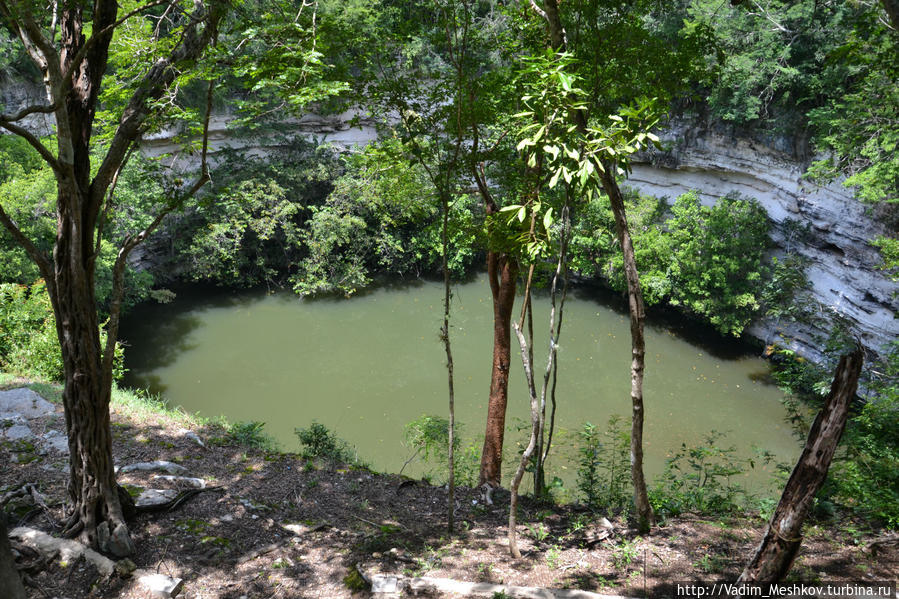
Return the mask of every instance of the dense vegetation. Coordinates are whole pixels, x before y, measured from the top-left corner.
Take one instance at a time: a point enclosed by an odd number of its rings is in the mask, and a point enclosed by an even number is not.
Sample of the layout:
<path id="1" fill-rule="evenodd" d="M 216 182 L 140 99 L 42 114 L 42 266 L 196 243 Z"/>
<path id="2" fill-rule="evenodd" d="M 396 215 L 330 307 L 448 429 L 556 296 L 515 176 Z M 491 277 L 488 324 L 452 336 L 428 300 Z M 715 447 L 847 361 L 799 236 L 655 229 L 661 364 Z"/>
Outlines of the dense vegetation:
<path id="1" fill-rule="evenodd" d="M 211 184 L 174 210 L 143 250 L 142 268 L 127 268 L 125 304 L 171 297 L 164 287 L 175 281 L 207 281 L 231 287 L 286 287 L 301 295 L 355 293 L 380 276 L 437 276 L 441 266 L 441 198 L 448 197 L 448 268 L 456 279 L 479 268 L 487 251 L 503 251 L 547 277 L 570 225 L 569 261 L 574 274 L 626 291 L 625 269 L 609 197 L 577 186 L 589 177 L 586 152 L 615 154 L 614 143 L 639 130 L 632 105 L 765 139 L 807 161 L 817 150 L 827 157 L 812 164 L 807 177 L 819 182 L 840 177 L 887 222 L 896 223 L 899 177 L 898 33 L 884 21 L 878 4 L 812 1 L 753 4 L 699 0 L 665 3 L 576 2 L 565 15 L 571 55 L 546 55 L 542 26 L 525 3 L 480 2 L 435 4 L 326 0 L 319 5 L 320 27 L 298 35 L 321 42 L 314 50 L 283 52 L 270 41 L 298 34 L 268 14 L 224 75 L 226 89 L 216 91 L 215 104 L 238 112 L 246 145 L 266 147 L 265 155 L 234 149 L 218 152 Z M 798 298 L 807 284 L 801 259 L 772 249 L 770 220 L 755 199 L 728 195 L 707 206 L 696 191 L 672 199 L 627 193 L 627 211 L 646 303 L 672 306 L 728 335 L 739 336 L 757 318 L 811 318 Z M 844 508 L 892 527 L 899 525 L 899 421 L 899 348 L 887 348 L 866 381 L 866 398 L 853 415 L 837 464 L 818 502 L 820 516 Z M 60 380 L 63 371 L 52 307 L 36 266 L 6 231 L 0 229 L 0 368 Z M 20 137 L 0 135 L 0 194 L 5 212 L 42 251 L 50 253 L 56 234 L 57 187 L 52 169 Z M 169 182 L 162 161 L 135 153 L 118 176 L 97 259 L 96 298 L 102 315 L 110 311 L 116 249 L 130 232 L 147 226 Z M 656 510 L 670 515 L 690 504 L 711 512 L 738 508 L 738 491 L 721 481 L 743 468 L 712 440 L 677 454 L 651 496 Z M 361 106 L 383 130 L 379 141 L 357 152 L 345 152 L 307 140 L 279 139 L 277 116 L 314 98 L 324 111 Z M 581 434 L 579 489 L 586 503 L 628 509 L 627 436 L 614 421 L 604 433 L 588 425 Z M 105 144 L 134 81 L 129 53 L 145 39 L 149 23 L 116 37 L 98 128 Z M 813 405 L 831 365 L 813 366 L 774 348 L 780 384 Z M 199 114 L 180 108 L 203 94 L 198 68 L 171 98 L 183 137 L 197 133 Z M 309 452 L 330 452 L 346 460 L 346 449 L 319 427 L 297 432 Z M 440 421 L 410 427 L 410 443 L 442 458 L 433 444 L 446 430 Z M 5 37 L 0 44 L 0 62 L 9 73 L 28 72 L 27 61 Z M 471 170 L 490 181 L 497 204 L 514 209 L 492 215 L 476 192 Z M 897 270 L 897 239 L 886 236 L 871 241 L 883 251 L 883 268 Z M 598 147 L 577 136 L 570 115 L 581 114 Z M 471 460 L 456 466 L 462 479 L 474 483 Z M 625 142 L 617 151 L 628 156 L 635 149 Z M 803 432 L 801 409 L 794 424 Z"/>

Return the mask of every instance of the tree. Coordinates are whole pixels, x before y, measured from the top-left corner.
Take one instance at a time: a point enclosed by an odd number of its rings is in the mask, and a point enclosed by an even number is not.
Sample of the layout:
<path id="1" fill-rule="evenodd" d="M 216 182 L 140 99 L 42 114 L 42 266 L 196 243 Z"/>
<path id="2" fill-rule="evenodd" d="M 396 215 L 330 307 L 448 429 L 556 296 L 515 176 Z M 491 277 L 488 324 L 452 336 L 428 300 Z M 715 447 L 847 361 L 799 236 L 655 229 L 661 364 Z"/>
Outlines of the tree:
<path id="1" fill-rule="evenodd" d="M 20 575 L 16 568 L 9 541 L 5 514 L 0 513 L 0 596 L 9 599 L 25 599 L 26 596 Z"/>
<path id="2" fill-rule="evenodd" d="M 0 116 L 0 126 L 26 139 L 54 171 L 57 189 L 57 229 L 52 258 L 38 248 L 0 208 L 0 220 L 38 266 L 51 300 L 64 364 L 63 400 L 70 451 L 70 512 L 63 532 L 69 536 L 79 535 L 85 543 L 121 557 L 135 551 L 125 521 L 122 499 L 127 497 L 116 484 L 112 461 L 109 410 L 117 321 L 125 262 L 130 251 L 158 225 L 166 209 L 143 231 L 127 238 L 119 251 L 114 270 L 117 290 L 112 303 L 110 325 L 105 347 L 101 350 L 95 293 L 96 262 L 105 215 L 118 174 L 154 109 L 154 104 L 177 78 L 180 70 L 194 65 L 214 39 L 226 7 L 225 2 L 197 3 L 191 12 L 172 2 L 169 7 L 178 14 L 170 50 L 147 69 L 126 106 L 95 174 L 91 166 L 92 139 L 101 86 L 108 64 L 111 40 L 117 28 L 163 2 L 142 3 L 122 16 L 115 0 L 97 0 L 92 7 L 73 2 L 55 6 L 52 20 L 42 15 L 43 7 L 24 0 L 0 0 L 0 14 L 6 27 L 18 38 L 43 76 L 49 103 L 25 107 L 16 113 Z M 50 149 L 17 122 L 33 113 L 51 114 L 57 123 L 55 149 Z M 177 191 L 178 197 L 196 192 L 210 177 L 204 167 L 196 182 Z"/>
<path id="3" fill-rule="evenodd" d="M 54 3 L 50 14 L 32 0 L 0 0 L 0 17 L 4 26 L 16 37 L 43 76 L 48 101 L 0 116 L 0 127 L 25 139 L 53 171 L 56 187 L 56 234 L 51 257 L 29 238 L 0 205 L 0 221 L 38 266 L 53 308 L 64 368 L 63 397 L 70 451 L 70 509 L 63 533 L 119 557 L 135 550 L 125 520 L 132 500 L 116 483 L 112 460 L 109 410 L 118 322 L 122 302 L 124 270 L 129 253 L 159 226 L 164 217 L 197 192 L 210 178 L 206 160 L 208 127 L 215 81 L 224 75 L 199 62 L 218 39 L 220 26 L 232 6 L 224 0 L 185 2 L 177 0 L 153 0 L 127 4 L 122 15 L 117 0 L 97 0 L 91 5 L 76 2 Z M 200 170 L 192 184 L 173 174 L 168 190 L 156 202 L 156 215 L 148 215 L 143 229 L 123 237 L 115 262 L 106 339 L 102 348 L 96 305 L 97 258 L 114 205 L 115 183 L 141 135 L 161 124 L 167 108 L 184 99 L 178 93 L 196 78 L 209 80 L 204 93 L 191 86 L 197 101 L 205 104 L 202 121 L 186 131 L 199 138 Z M 256 106 L 280 95 L 284 107 L 297 107 L 308 100 L 341 90 L 341 85 L 310 83 L 310 76 L 322 66 L 315 51 L 308 49 L 314 16 L 286 5 L 265 7 L 258 1 L 250 8 L 263 27 L 242 30 L 241 44 L 248 50 L 228 57 L 234 80 L 265 79 L 250 95 Z M 56 137 L 49 148 L 20 122 L 30 114 L 50 114 L 56 121 Z M 108 121 L 109 132 L 103 149 L 95 138 L 101 121 Z M 110 100 L 101 106 L 101 91 L 111 90 Z M 123 47 L 115 47 L 114 35 L 127 40 Z M 113 74 L 112 58 L 121 58 Z M 134 60 L 134 50 L 147 61 Z"/>

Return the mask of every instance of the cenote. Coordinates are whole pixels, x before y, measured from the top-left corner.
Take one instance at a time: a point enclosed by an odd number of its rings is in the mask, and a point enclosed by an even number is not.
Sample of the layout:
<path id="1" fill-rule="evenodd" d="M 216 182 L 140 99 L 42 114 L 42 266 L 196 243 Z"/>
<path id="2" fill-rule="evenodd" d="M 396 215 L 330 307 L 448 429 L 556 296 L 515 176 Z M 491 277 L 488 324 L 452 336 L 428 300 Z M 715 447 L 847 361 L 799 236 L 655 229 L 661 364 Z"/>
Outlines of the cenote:
<path id="1" fill-rule="evenodd" d="M 418 281 L 410 283 L 383 285 L 351 299 L 302 299 L 291 293 L 245 292 L 187 288 L 169 305 L 147 303 L 132 309 L 122 326 L 127 344 L 127 385 L 162 394 L 169 405 L 210 417 L 222 415 L 230 421 L 260 421 L 285 450 L 299 449 L 294 429 L 318 421 L 355 446 L 360 457 L 378 470 L 398 472 L 412 452 L 403 443 L 404 425 L 423 415 L 446 415 L 445 352 L 437 334 L 442 323 L 442 284 Z M 799 450 L 784 419 L 781 391 L 764 381 L 769 365 L 757 356 L 711 343 L 683 339 L 665 325 L 649 322 L 646 329 L 645 444 L 649 477 L 662 472 L 666 456 L 683 444 L 696 445 L 712 430 L 727 434 L 718 445 L 735 447 L 741 456 L 754 455 L 754 446 L 770 451 L 781 461 L 793 461 Z M 613 414 L 630 419 L 630 341 L 627 315 L 600 299 L 601 294 L 582 287 L 569 295 L 559 353 L 557 457 L 550 473 L 573 483 L 576 466 L 572 456 L 577 433 L 586 421 L 602 427 Z M 457 418 L 465 444 L 479 442 L 483 434 L 492 350 L 492 309 L 485 277 L 454 287 L 451 335 L 455 361 Z M 528 406 L 523 370 L 517 351 L 513 351 L 506 439 L 507 456 L 524 437 Z M 535 306 L 536 360 L 540 372 L 545 364 L 548 299 L 538 296 Z M 744 477 L 752 488 L 768 482 L 772 466 L 758 465 Z M 422 473 L 421 464 L 405 472 Z"/>

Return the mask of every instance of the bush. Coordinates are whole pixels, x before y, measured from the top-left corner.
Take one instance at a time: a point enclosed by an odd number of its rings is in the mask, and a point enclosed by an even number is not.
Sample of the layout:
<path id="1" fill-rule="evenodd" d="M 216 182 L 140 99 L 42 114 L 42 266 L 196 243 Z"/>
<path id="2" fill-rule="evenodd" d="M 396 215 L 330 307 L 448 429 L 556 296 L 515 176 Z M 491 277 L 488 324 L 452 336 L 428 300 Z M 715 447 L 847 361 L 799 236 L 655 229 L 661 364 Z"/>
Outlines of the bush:
<path id="1" fill-rule="evenodd" d="M 5 369 L 43 379 L 56 381 L 63 379 L 63 366 L 52 307 L 43 282 L 39 281 L 33 285 L 27 286 L 8 283 L 0 283 L 0 364 Z"/>
<path id="2" fill-rule="evenodd" d="M 735 447 L 721 448 L 717 444 L 724 435 L 713 430 L 705 437 L 704 444 L 691 446 L 685 444 L 668 459 L 664 473 L 649 492 L 651 505 L 660 517 L 674 516 L 689 511 L 706 514 L 723 514 L 741 510 L 746 506 L 746 491 L 740 484 L 731 481 L 731 477 L 738 475 L 754 465 L 753 460 L 735 457 Z M 764 459 L 771 459 L 767 454 Z"/>
<path id="3" fill-rule="evenodd" d="M 301 445 L 301 455 L 306 458 L 321 458 L 336 462 L 355 464 L 359 462 L 356 455 L 347 442 L 340 439 L 323 424 L 313 421 L 309 428 L 296 428 L 295 433 Z"/>
<path id="4" fill-rule="evenodd" d="M 258 421 L 249 421 L 247 422 L 238 422 L 227 426 L 226 439 L 229 443 L 245 447 L 259 449 L 272 449 L 275 445 L 275 440 L 263 431 L 265 423 Z"/>

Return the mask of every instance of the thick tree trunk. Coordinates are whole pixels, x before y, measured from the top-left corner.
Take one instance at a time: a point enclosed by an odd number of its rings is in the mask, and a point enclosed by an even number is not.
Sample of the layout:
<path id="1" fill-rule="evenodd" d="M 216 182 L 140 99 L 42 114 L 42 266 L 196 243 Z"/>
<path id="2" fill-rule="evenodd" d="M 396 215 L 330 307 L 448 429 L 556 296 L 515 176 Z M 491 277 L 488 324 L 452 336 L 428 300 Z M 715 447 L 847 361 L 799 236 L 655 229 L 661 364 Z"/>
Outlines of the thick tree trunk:
<path id="1" fill-rule="evenodd" d="M 615 220 L 618 239 L 623 253 L 628 292 L 632 349 L 631 377 L 632 421 L 631 444 L 631 470 L 637 519 L 637 528 L 642 533 L 647 533 L 653 524 L 654 516 L 649 500 L 643 470 L 643 446 L 642 441 L 644 416 L 643 393 L 643 383 L 645 363 L 645 352 L 644 331 L 645 311 L 633 245 L 630 237 L 623 198 L 613 174 L 613 167 L 608 166 L 603 175 L 604 188 L 609 197 Z"/>
<path id="2" fill-rule="evenodd" d="M 508 392 L 508 382 L 511 357 L 511 321 L 515 298 L 518 269 L 517 262 L 504 254 L 490 251 L 487 257 L 488 276 L 492 292 L 494 319 L 494 337 L 492 369 L 486 428 L 479 475 L 479 484 L 487 484 L 493 487 L 499 487 L 501 483 L 501 473 L 505 420 Z"/>
<path id="3" fill-rule="evenodd" d="M 825 481 L 832 459 L 847 422 L 850 403 L 856 393 L 864 355 L 862 349 L 856 349 L 853 353 L 843 356 L 837 366 L 830 392 L 812 426 L 805 446 L 787 482 L 779 503 L 773 515 L 766 533 L 752 558 L 738 580 L 744 582 L 775 583 L 783 579 L 789 571 L 801 544 L 802 526 L 816 494 Z"/>
<path id="4" fill-rule="evenodd" d="M 59 221 L 58 235 L 54 255 L 55 268 L 52 298 L 64 367 L 64 385 L 63 396 L 70 453 L 70 478 L 68 491 L 72 510 L 68 517 L 65 533 L 70 536 L 78 535 L 87 545 L 119 557 L 133 553 L 134 547 L 125 523 L 113 466 L 109 411 L 111 391 L 104 368 L 100 343 L 94 288 L 93 248 L 92 241 L 80 238 L 82 216 L 69 208 L 85 204 L 72 197 L 79 192 L 61 189 L 58 201 Z"/>
<path id="5" fill-rule="evenodd" d="M 0 514 L 0 597 L 7 599 L 25 599 L 26 597 L 20 574 L 16 568 L 9 541 L 5 515 Z"/>

